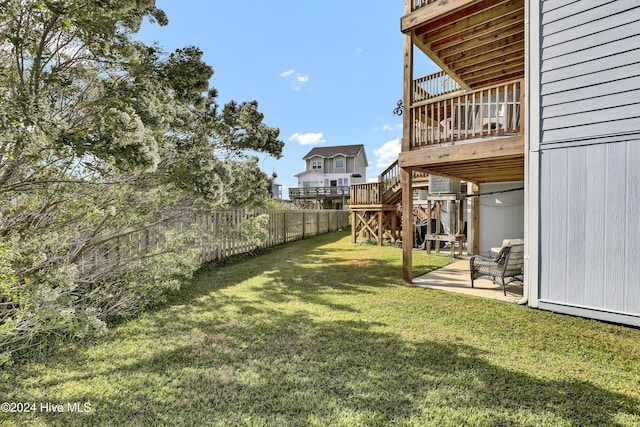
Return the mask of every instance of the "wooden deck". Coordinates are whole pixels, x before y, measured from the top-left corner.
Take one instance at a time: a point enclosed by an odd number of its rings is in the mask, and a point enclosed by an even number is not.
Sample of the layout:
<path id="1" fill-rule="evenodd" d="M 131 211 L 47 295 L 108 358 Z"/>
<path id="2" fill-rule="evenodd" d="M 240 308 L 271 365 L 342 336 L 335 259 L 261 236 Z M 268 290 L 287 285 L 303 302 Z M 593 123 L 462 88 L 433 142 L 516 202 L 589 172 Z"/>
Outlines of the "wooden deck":
<path id="1" fill-rule="evenodd" d="M 443 74 L 439 72 L 413 80 L 409 95 L 410 102 L 406 119 L 410 128 L 405 129 L 406 140 L 399 158 L 399 166 L 420 172 L 458 178 L 476 183 L 489 182 L 519 181 L 524 179 L 524 118 L 523 80 L 510 81 L 481 88 L 462 90 L 450 84 L 442 85 Z"/>
<path id="2" fill-rule="evenodd" d="M 404 57 L 404 109 L 402 146 L 398 161 L 384 172 L 377 183 L 364 184 L 351 187 L 350 208 L 352 219 L 352 240 L 356 242 L 359 234 L 375 237 L 380 245 L 385 232 L 395 239 L 401 230 L 403 234 L 403 279 L 411 283 L 414 226 L 416 222 L 414 199 L 415 186 L 421 179 L 428 183 L 428 174 L 465 180 L 476 193 L 481 182 L 524 181 L 524 123 L 525 114 L 524 83 L 525 71 L 524 44 L 524 0 L 405 0 L 405 15 L 401 20 L 401 31 L 405 34 Z M 426 76 L 414 77 L 415 46 L 443 70 Z M 475 254 L 478 244 L 478 205 L 473 203 L 473 217 L 468 219 L 473 230 L 468 247 Z M 429 238 L 438 242 L 462 243 L 461 224 L 445 238 L 429 230 Z M 462 206 L 463 200 L 454 199 L 440 201 Z M 426 217 L 434 218 L 438 212 L 429 208 Z"/>
<path id="3" fill-rule="evenodd" d="M 378 182 L 352 185 L 350 190 L 349 209 L 351 213 L 352 235 L 352 242 L 357 243 L 359 237 L 367 239 L 376 239 L 378 245 L 382 245 L 385 234 L 393 241 L 400 239 L 402 227 L 399 206 L 402 197 L 399 162 L 395 161 L 378 176 Z M 429 181 L 428 174 L 417 171 L 412 174 L 415 181 L 414 191 L 427 186 Z"/>
<path id="4" fill-rule="evenodd" d="M 405 0 L 405 15 L 401 20 L 401 31 L 405 34 L 404 57 L 404 107 L 402 147 L 399 159 L 401 175 L 403 233 L 413 234 L 413 198 L 409 195 L 413 186 L 413 173 L 420 172 L 466 180 L 476 192 L 480 183 L 491 182 L 522 181 L 524 177 L 524 161 L 525 109 L 524 0 Z M 440 67 L 442 71 L 426 76 L 414 76 L 415 55 L 421 52 Z M 403 238 L 403 280 L 412 282 L 412 241 Z M 477 247 L 477 231 L 470 236 L 469 248 L 473 254 Z M 471 229 L 478 230 L 478 211 L 475 203 Z"/>

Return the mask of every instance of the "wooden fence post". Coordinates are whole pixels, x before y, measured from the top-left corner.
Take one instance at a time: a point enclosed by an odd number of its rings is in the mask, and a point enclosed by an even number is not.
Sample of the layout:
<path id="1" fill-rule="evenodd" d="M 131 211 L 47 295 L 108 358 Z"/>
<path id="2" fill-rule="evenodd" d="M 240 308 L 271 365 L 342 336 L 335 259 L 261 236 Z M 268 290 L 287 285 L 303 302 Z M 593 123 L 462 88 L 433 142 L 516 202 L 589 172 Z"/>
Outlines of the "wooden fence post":
<path id="1" fill-rule="evenodd" d="M 283 217 L 282 215 L 283 221 L 283 243 L 287 243 L 288 239 L 287 232 L 287 225 L 286 216 L 286 212 L 283 212 Z"/>

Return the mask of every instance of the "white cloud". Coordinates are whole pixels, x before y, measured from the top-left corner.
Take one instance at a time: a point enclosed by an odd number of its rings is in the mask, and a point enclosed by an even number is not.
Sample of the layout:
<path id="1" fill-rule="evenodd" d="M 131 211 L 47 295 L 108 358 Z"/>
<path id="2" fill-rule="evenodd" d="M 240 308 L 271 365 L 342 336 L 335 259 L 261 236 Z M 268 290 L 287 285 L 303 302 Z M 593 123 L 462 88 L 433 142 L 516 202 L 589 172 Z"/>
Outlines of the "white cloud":
<path id="1" fill-rule="evenodd" d="M 289 139 L 289 141 L 296 141 L 303 145 L 313 145 L 322 143 L 326 141 L 323 136 L 322 132 L 317 133 L 307 133 L 303 134 L 299 133 L 294 133 Z"/>
<path id="2" fill-rule="evenodd" d="M 382 126 L 378 126 L 374 128 L 374 131 L 386 131 L 401 130 L 403 125 L 401 123 L 395 125 L 383 124 Z"/>
<path id="3" fill-rule="evenodd" d="M 388 141 L 378 148 L 379 149 L 374 150 L 374 154 L 377 158 L 377 162 L 376 166 L 380 168 L 386 168 L 397 159 L 401 149 L 400 137 L 395 139 Z"/>
<path id="4" fill-rule="evenodd" d="M 290 82 L 290 86 L 296 91 L 300 90 L 303 84 L 307 83 L 310 79 L 308 75 L 303 75 L 305 74 L 298 73 L 294 70 L 289 70 L 281 73 L 280 72 L 280 76 L 286 79 Z"/>

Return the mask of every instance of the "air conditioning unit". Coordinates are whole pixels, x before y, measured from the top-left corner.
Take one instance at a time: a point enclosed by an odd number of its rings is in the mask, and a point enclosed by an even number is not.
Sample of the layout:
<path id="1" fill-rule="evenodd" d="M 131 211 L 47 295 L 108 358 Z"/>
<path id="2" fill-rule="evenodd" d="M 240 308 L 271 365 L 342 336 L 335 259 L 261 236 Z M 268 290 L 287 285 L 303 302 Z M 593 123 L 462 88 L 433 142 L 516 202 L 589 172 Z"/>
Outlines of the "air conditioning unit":
<path id="1" fill-rule="evenodd" d="M 461 188 L 461 184 L 460 179 L 447 178 L 439 176 L 433 175 L 429 175 L 429 193 L 434 194 L 444 194 L 459 193 Z"/>

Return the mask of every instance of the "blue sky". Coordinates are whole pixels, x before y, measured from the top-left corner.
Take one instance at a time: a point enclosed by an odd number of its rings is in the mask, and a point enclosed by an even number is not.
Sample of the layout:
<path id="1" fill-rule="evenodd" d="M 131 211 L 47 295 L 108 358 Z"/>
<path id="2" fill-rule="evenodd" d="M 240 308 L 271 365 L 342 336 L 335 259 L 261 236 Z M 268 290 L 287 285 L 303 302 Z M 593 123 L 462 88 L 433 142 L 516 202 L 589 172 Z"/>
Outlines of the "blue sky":
<path id="1" fill-rule="evenodd" d="M 256 100 L 267 125 L 280 128 L 280 139 L 286 143 L 280 160 L 260 155 L 262 170 L 269 174 L 275 172 L 287 198 L 287 188 L 298 186 L 294 174 L 304 171 L 303 156 L 315 146 L 364 144 L 368 160 L 367 177 L 371 180 L 397 158 L 402 130 L 402 118 L 392 114 L 397 102 L 402 96 L 403 74 L 403 36 L 400 31 L 400 19 L 404 11 L 404 0 L 383 0 L 374 2 L 325 0 L 316 2 L 304 2 L 297 0 L 247 0 L 240 2 L 217 0 L 157 0 L 156 5 L 167 13 L 170 25 L 163 27 L 145 23 L 138 37 L 148 43 L 156 41 L 168 51 L 191 45 L 199 47 L 204 53 L 204 59 L 216 72 L 209 83 L 219 91 L 218 103 L 222 105 L 230 100 L 239 102 Z M 436 66 L 426 61 L 416 69 L 417 75 L 425 75 L 437 70 Z"/>

